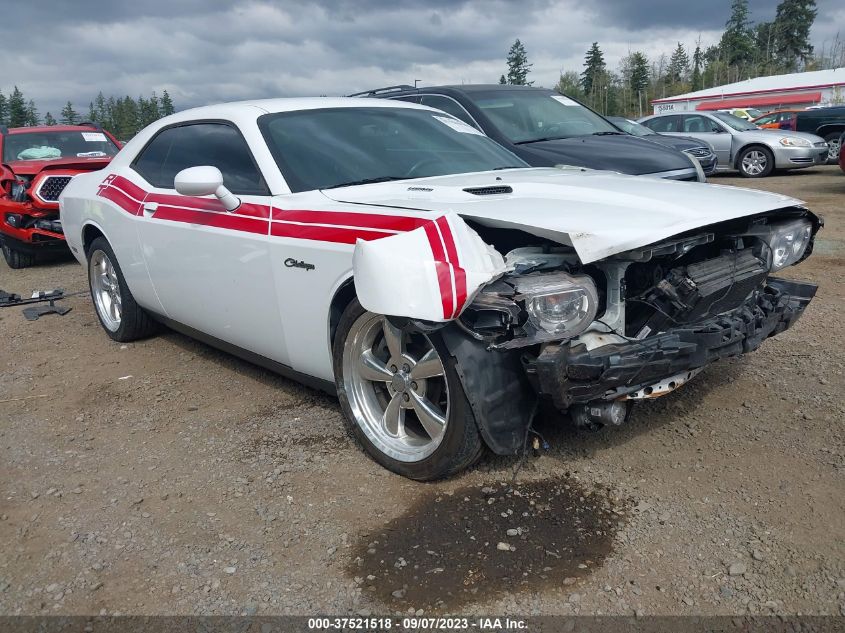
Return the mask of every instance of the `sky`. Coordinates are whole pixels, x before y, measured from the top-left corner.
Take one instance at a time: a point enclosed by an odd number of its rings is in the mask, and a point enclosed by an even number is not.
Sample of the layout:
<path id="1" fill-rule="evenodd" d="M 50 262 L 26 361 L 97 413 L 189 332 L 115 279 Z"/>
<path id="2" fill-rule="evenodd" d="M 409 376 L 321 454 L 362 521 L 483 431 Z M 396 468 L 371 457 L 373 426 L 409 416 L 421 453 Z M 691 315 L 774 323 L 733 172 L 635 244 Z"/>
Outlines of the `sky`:
<path id="1" fill-rule="evenodd" d="M 533 66 L 529 79 L 537 85 L 554 86 L 562 70 L 582 70 L 584 52 L 597 40 L 611 69 L 630 51 L 641 50 L 652 59 L 671 52 L 680 41 L 691 50 L 699 38 L 703 46 L 717 42 L 730 12 L 730 0 L 680 2 L 676 0 L 316 0 L 301 2 L 281 0 L 134 0 L 0 0 L 0 50 L 3 59 L 0 89 L 7 96 L 15 84 L 37 104 L 41 117 L 49 110 L 55 117 L 68 99 L 82 114 L 100 90 L 107 96 L 144 96 L 167 89 L 178 109 L 222 101 L 281 96 L 340 95 L 393 84 L 495 83 L 506 70 L 505 56 L 516 37 L 524 43 Z M 819 14 L 811 34 L 815 47 L 829 46 L 845 23 L 845 1 L 817 0 Z M 753 21 L 772 20 L 778 0 L 749 0 Z"/>

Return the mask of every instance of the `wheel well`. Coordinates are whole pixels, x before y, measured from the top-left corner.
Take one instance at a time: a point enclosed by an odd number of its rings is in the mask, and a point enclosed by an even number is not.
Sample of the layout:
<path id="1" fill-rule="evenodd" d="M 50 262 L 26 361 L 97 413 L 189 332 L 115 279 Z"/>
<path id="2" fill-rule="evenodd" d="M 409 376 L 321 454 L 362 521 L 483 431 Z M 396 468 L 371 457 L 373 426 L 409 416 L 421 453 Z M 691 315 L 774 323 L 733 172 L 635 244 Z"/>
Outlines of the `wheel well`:
<path id="1" fill-rule="evenodd" d="M 747 145 L 740 148 L 737 152 L 734 161 L 734 167 L 738 169 L 739 167 L 739 162 L 740 158 L 745 151 L 749 149 L 756 148 L 762 149 L 767 151 L 774 158 L 774 154 L 771 148 L 761 143 L 752 143 Z"/>
<path id="2" fill-rule="evenodd" d="M 820 127 L 816 133 L 818 136 L 825 137 L 830 134 L 840 134 L 845 130 L 845 126 L 841 125 L 834 124 Z"/>
<path id="3" fill-rule="evenodd" d="M 87 255 L 91 243 L 98 237 L 105 237 L 101 230 L 94 225 L 88 224 L 83 229 L 82 235 L 83 247 L 83 252 Z"/>
<path id="4" fill-rule="evenodd" d="M 353 279 L 351 278 L 344 282 L 335 294 L 330 305 L 329 315 L 330 343 L 333 346 L 337 326 L 344 311 L 356 296 L 356 292 Z"/>

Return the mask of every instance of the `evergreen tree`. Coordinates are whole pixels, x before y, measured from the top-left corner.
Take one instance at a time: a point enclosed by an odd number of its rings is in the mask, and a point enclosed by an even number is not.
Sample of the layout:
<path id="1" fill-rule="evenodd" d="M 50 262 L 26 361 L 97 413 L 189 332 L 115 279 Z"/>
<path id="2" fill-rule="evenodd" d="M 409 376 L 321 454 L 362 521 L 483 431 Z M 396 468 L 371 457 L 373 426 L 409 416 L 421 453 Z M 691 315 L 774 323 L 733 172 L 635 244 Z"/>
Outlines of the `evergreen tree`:
<path id="1" fill-rule="evenodd" d="M 95 99 L 94 104 L 95 116 L 94 120 L 98 122 L 105 127 L 108 122 L 108 115 L 106 107 L 106 102 L 103 93 L 100 91 Z"/>
<path id="2" fill-rule="evenodd" d="M 87 120 L 91 122 L 96 122 L 97 120 L 96 111 L 93 102 L 89 102 L 89 110 Z"/>
<path id="3" fill-rule="evenodd" d="M 527 76 L 533 64 L 529 64 L 526 49 L 519 39 L 516 39 L 509 51 L 507 58 L 507 64 L 508 68 L 507 75 L 507 83 L 511 85 L 532 85 L 533 82 L 527 82 Z"/>
<path id="4" fill-rule="evenodd" d="M 17 86 L 13 86 L 13 91 L 8 100 L 9 120 L 9 127 L 22 127 L 26 125 L 27 113 L 26 103 L 23 95 Z"/>
<path id="5" fill-rule="evenodd" d="M 33 127 L 40 125 L 40 119 L 34 100 L 30 99 L 27 104 L 26 109 L 26 121 L 25 125 Z"/>
<path id="6" fill-rule="evenodd" d="M 647 102 L 648 98 L 649 75 L 648 60 L 646 56 L 641 51 L 636 51 L 630 55 L 630 72 L 628 80 L 630 90 L 636 104 L 638 114 L 642 117 L 644 101 Z"/>
<path id="7" fill-rule="evenodd" d="M 703 86 L 702 68 L 703 62 L 703 54 L 698 43 L 693 54 L 692 63 L 691 88 L 692 91 L 702 90 Z"/>
<path id="8" fill-rule="evenodd" d="M 504 74 L 500 75 L 499 84 L 503 85 L 507 84 L 507 80 Z"/>
<path id="9" fill-rule="evenodd" d="M 602 52 L 597 42 L 594 42 L 586 54 L 584 65 L 585 69 L 581 74 L 581 83 L 583 90 L 586 95 L 592 95 L 595 88 L 601 84 L 601 80 L 606 70 L 606 66 Z"/>
<path id="10" fill-rule="evenodd" d="M 60 112 L 62 124 L 69 125 L 76 125 L 79 121 L 79 115 L 74 109 L 71 102 L 69 100 Z"/>
<path id="11" fill-rule="evenodd" d="M 48 111 L 45 116 L 44 121 L 45 125 L 49 126 L 53 126 L 57 124 L 56 120 L 55 119 L 49 111 Z"/>
<path id="12" fill-rule="evenodd" d="M 175 108 L 172 100 L 169 94 L 165 88 L 162 94 L 160 102 L 160 117 L 168 116 L 175 113 Z"/>
<path id="13" fill-rule="evenodd" d="M 689 58 L 682 44 L 679 42 L 670 59 L 667 69 L 667 81 L 673 86 L 681 83 L 685 81 L 687 73 L 689 69 Z"/>
<path id="14" fill-rule="evenodd" d="M 813 48 L 809 40 L 810 30 L 817 14 L 816 4 L 815 0 L 782 0 L 778 6 L 774 23 L 775 35 L 775 52 L 778 63 L 784 70 L 791 71 L 797 70 L 800 62 L 805 64 L 812 56 Z"/>
<path id="15" fill-rule="evenodd" d="M 749 16 L 748 0 L 733 0 L 731 7 L 731 15 L 726 24 L 726 28 L 719 45 L 729 66 L 741 66 L 749 64 L 753 61 L 754 51 L 754 44 Z"/>
<path id="16" fill-rule="evenodd" d="M 0 91 L 0 125 L 8 125 L 8 102 L 6 97 Z"/>

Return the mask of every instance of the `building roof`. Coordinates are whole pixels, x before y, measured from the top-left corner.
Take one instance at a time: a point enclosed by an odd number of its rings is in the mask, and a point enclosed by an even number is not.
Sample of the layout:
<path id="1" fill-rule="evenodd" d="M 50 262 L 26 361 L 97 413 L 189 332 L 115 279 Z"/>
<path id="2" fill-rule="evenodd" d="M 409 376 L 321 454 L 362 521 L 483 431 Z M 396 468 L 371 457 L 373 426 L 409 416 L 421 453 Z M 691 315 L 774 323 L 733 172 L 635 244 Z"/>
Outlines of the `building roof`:
<path id="1" fill-rule="evenodd" d="M 845 86 L 845 67 L 833 69 L 777 75 L 755 78 L 666 98 L 652 100 L 653 103 L 659 103 L 717 98 L 758 93 L 798 90 L 836 86 L 840 85 Z"/>

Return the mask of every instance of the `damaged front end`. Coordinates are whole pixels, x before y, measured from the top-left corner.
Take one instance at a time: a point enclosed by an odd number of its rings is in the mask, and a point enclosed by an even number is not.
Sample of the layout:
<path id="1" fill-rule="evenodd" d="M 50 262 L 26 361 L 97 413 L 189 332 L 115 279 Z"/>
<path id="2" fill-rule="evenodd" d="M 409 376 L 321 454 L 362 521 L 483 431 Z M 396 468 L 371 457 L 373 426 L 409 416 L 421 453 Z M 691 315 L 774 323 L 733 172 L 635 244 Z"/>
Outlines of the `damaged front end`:
<path id="1" fill-rule="evenodd" d="M 10 168 L 4 166 L 0 175 L 0 240 L 4 240 L 17 250 L 28 252 L 66 248 L 63 231 L 59 217 L 59 196 L 66 185 L 78 171 L 72 170 L 45 170 L 35 175 L 14 173 Z"/>
<path id="2" fill-rule="evenodd" d="M 821 221 L 806 209 L 796 206 L 707 226 L 649 245 L 584 265 L 573 247 L 524 235 L 519 238 L 477 226 L 480 237 L 467 229 L 493 260 L 488 242 L 505 255 L 504 266 L 491 265 L 483 270 L 489 281 L 469 290 L 465 307 L 452 319 L 428 319 L 406 312 L 411 327 L 438 328 L 456 361 L 457 369 L 488 445 L 497 453 L 514 453 L 522 447 L 538 397 L 549 398 L 561 411 L 568 411 L 578 427 L 593 428 L 625 421 L 632 400 L 657 397 L 673 391 L 714 360 L 753 351 L 766 339 L 794 325 L 816 292 L 815 285 L 772 277 L 771 273 L 800 262 L 809 255 Z"/>

